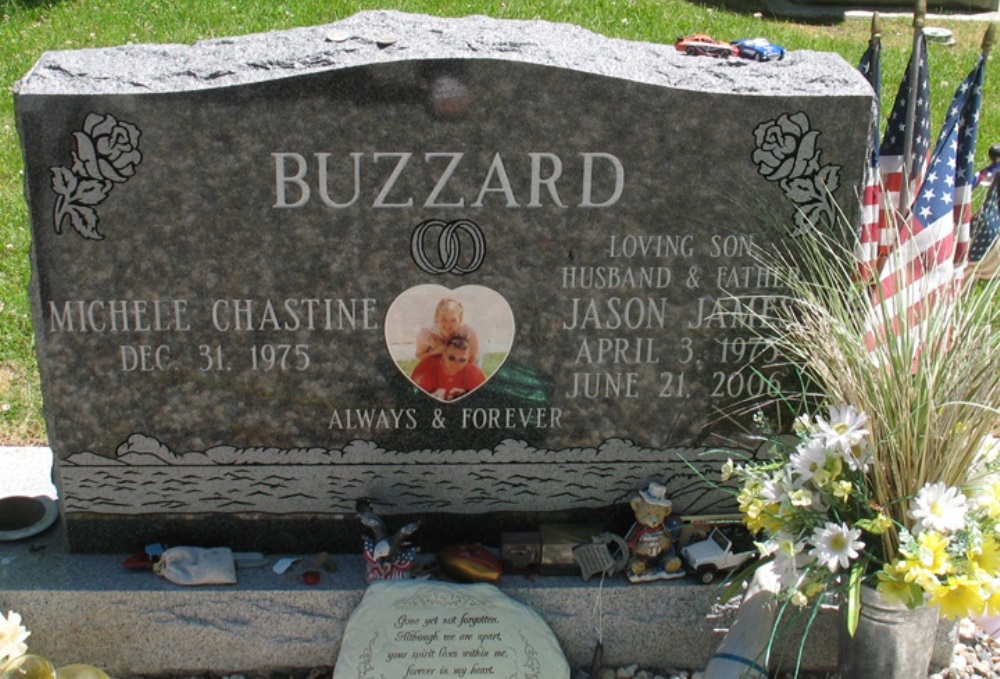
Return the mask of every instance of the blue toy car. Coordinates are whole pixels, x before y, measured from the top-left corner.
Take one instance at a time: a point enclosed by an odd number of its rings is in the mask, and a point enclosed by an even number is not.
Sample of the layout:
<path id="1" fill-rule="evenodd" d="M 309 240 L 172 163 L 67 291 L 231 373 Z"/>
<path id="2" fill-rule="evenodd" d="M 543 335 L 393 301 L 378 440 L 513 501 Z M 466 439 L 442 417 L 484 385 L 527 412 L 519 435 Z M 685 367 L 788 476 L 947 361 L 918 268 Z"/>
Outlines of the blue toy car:
<path id="1" fill-rule="evenodd" d="M 772 43 L 764 38 L 753 38 L 735 41 L 731 44 L 738 50 L 738 56 L 742 58 L 758 61 L 763 61 L 782 60 L 785 54 L 785 50 L 781 47 Z"/>

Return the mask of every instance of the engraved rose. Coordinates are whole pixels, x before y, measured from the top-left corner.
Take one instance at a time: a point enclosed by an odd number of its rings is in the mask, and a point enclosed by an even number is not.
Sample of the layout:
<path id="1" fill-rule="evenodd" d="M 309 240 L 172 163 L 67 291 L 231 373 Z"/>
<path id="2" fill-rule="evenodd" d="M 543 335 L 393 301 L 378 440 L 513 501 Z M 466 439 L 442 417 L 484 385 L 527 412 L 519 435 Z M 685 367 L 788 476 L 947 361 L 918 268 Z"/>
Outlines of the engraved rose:
<path id="1" fill-rule="evenodd" d="M 757 164 L 759 173 L 769 181 L 779 181 L 783 179 L 801 177 L 816 171 L 818 167 L 818 154 L 816 142 L 820 132 L 810 129 L 809 119 L 803 112 L 791 115 L 783 114 L 777 119 L 760 124 L 754 131 L 757 147 L 753 154 L 753 161 Z"/>
<path id="2" fill-rule="evenodd" d="M 135 174 L 137 165 L 143 160 L 138 147 L 141 131 L 133 124 L 118 120 L 115 116 L 90 113 L 85 119 L 82 131 L 75 132 L 76 148 L 71 153 L 73 161 L 71 167 L 52 167 L 51 186 L 56 196 L 53 208 L 53 222 L 56 233 L 62 233 L 63 224 L 68 222 L 79 235 L 90 240 L 102 240 L 103 236 L 98 230 L 99 219 L 95 206 L 105 200 L 114 186 L 125 182 Z"/>
<path id="3" fill-rule="evenodd" d="M 756 147 L 751 156 L 761 176 L 768 181 L 777 183 L 787 198 L 797 206 L 793 220 L 794 228 L 790 234 L 794 237 L 799 236 L 823 222 L 833 225 L 837 216 L 832 194 L 839 186 L 839 174 L 842 167 L 835 165 L 820 165 L 820 151 L 818 147 L 819 131 L 812 129 L 808 116 L 802 112 L 791 114 L 783 114 L 776 119 L 759 124 L 754 130 Z"/>
<path id="4" fill-rule="evenodd" d="M 140 131 L 134 124 L 120 121 L 112 115 L 100 115 L 91 112 L 84 121 L 83 131 L 74 133 L 77 144 L 77 148 L 73 155 L 72 173 L 95 180 L 106 179 L 116 183 L 122 183 L 135 174 L 135 167 L 142 161 L 142 156 L 138 149 Z"/>

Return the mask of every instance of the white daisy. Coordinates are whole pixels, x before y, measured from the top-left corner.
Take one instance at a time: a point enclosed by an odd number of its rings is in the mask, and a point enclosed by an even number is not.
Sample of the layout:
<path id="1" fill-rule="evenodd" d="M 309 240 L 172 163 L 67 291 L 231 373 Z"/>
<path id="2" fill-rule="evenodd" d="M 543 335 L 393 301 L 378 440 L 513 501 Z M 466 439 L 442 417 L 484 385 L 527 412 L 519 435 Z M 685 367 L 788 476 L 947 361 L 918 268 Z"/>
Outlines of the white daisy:
<path id="1" fill-rule="evenodd" d="M 863 438 L 859 443 L 844 453 L 844 457 L 851 469 L 856 470 L 867 471 L 868 467 L 874 459 L 875 453 L 875 448 L 868 438 Z"/>
<path id="2" fill-rule="evenodd" d="M 23 642 L 31 633 L 21 625 L 22 618 L 17 612 L 8 611 L 7 617 L 0 616 L 0 663 L 19 657 L 27 651 L 27 645 Z"/>
<path id="3" fill-rule="evenodd" d="M 958 531 L 965 527 L 967 510 L 967 498 L 958 488 L 946 486 L 942 481 L 932 484 L 926 484 L 911 502 L 908 516 L 915 521 L 913 528 L 915 534 L 928 530 L 944 533 Z"/>
<path id="4" fill-rule="evenodd" d="M 837 572 L 838 568 L 847 568 L 851 559 L 857 558 L 860 550 L 864 548 L 865 544 L 859 540 L 862 530 L 849 528 L 846 524 L 839 524 L 827 522 L 824 527 L 814 529 L 809 541 L 813 546 L 809 553 L 816 557 L 818 561 L 826 565 L 830 572 Z"/>
<path id="5" fill-rule="evenodd" d="M 816 417 L 818 428 L 817 435 L 823 439 L 828 447 L 837 449 L 845 453 L 850 453 L 853 448 L 859 445 L 865 440 L 869 433 L 863 426 L 867 418 L 866 414 L 849 405 L 830 406 L 830 421 L 826 422 L 820 417 Z"/>
<path id="6" fill-rule="evenodd" d="M 774 543 L 771 553 L 773 557 L 771 566 L 777 587 L 776 591 L 795 591 L 802 585 L 806 573 L 803 569 L 815 561 L 812 556 L 802 553 L 806 543 L 797 541 L 786 533 L 780 533 L 773 538 Z"/>
<path id="7" fill-rule="evenodd" d="M 816 473 L 823 468 L 826 462 L 826 447 L 822 439 L 812 439 L 799 446 L 789 459 L 789 465 L 796 485 L 802 485 L 813 479 Z"/>

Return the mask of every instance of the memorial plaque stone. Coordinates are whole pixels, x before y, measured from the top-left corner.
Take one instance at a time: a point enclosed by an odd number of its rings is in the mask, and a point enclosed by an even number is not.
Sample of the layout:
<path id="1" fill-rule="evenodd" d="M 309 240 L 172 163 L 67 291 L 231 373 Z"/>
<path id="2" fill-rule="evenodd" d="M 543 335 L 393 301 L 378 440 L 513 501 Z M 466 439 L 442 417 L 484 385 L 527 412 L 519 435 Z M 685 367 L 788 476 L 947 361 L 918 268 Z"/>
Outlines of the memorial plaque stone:
<path id="1" fill-rule="evenodd" d="M 46 53 L 15 89 L 33 234 L 33 306 L 45 411 L 72 550 L 130 550 L 153 539 L 269 550 L 359 549 L 361 531 L 352 509 L 361 496 L 385 516 L 425 517 L 421 537 L 458 540 L 536 528 L 542 515 L 570 521 L 618 505 L 653 480 L 667 484 L 677 515 L 721 510 L 720 500 L 680 458 L 715 466 L 698 453 L 715 444 L 740 445 L 736 427 L 719 416 L 731 403 L 774 392 L 767 346 L 754 342 L 743 304 L 769 305 L 776 286 L 750 255 L 753 249 L 832 224 L 839 206 L 852 219 L 873 118 L 873 94 L 856 70 L 832 53 L 795 52 L 773 64 L 689 57 L 666 45 L 612 40 L 573 26 L 483 18 L 444 19 L 390 12 L 365 12 L 332 25 L 180 45 L 143 45 Z M 757 295 L 752 302 L 735 302 L 727 293 Z"/>
<path id="2" fill-rule="evenodd" d="M 534 611 L 488 584 L 462 584 L 420 581 L 377 582 L 367 589 L 361 602 L 348 621 L 334 671 L 334 679 L 392 677 L 505 677 L 521 679 L 568 679 L 571 671 L 557 639 L 545 621 Z"/>

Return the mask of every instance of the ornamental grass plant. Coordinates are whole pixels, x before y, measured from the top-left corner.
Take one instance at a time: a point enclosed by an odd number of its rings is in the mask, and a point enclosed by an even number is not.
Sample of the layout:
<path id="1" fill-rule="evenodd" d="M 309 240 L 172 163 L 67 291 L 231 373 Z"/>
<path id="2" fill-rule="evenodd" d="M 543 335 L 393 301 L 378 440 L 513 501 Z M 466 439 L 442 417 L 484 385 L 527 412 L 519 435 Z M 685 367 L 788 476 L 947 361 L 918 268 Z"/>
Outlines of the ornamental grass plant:
<path id="1" fill-rule="evenodd" d="M 771 460 L 726 464 L 722 477 L 736 476 L 742 483 L 737 500 L 750 528 L 761 533 L 762 563 L 773 562 L 781 600 L 802 606 L 841 594 L 847 602 L 849 631 L 857 624 L 861 584 L 875 586 L 885 599 L 911 606 L 937 605 L 945 618 L 1000 612 L 1000 477 L 995 434 L 1000 426 L 1000 319 L 994 300 L 1000 281 L 943 287 L 912 307 L 914 300 L 886 299 L 871 281 L 859 280 L 849 241 L 815 230 L 796 239 L 786 251 L 761 256 L 761 265 L 770 270 L 787 291 L 766 318 L 755 319 L 764 340 L 803 375 L 806 386 L 796 407 L 822 405 L 817 412 L 797 419 L 798 445 L 775 446 Z M 913 294 L 928 291 L 916 284 Z"/>

